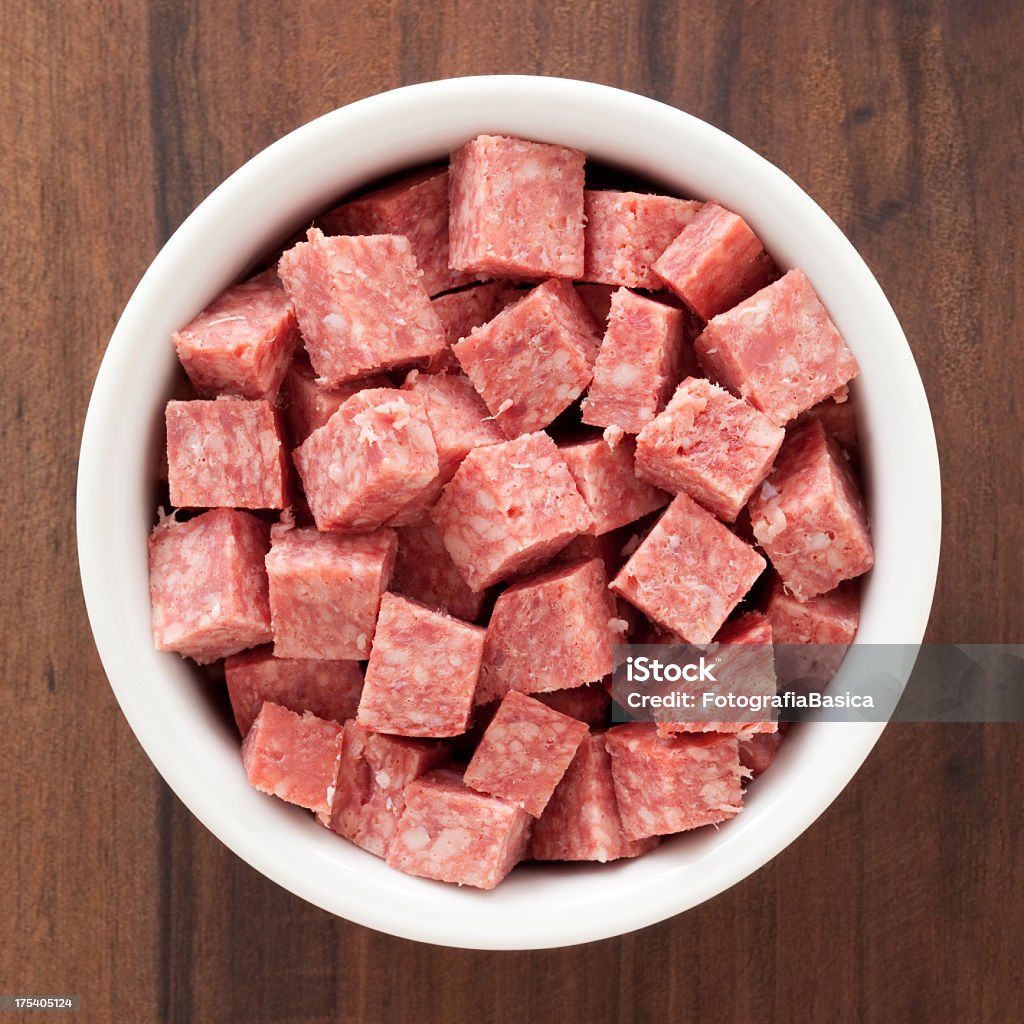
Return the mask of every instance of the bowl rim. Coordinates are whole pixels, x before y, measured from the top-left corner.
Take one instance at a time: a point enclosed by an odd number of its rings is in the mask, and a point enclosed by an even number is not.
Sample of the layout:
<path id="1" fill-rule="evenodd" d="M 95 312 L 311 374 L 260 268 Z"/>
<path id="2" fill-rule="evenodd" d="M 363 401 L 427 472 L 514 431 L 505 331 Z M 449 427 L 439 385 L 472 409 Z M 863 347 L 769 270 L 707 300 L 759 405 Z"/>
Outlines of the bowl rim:
<path id="1" fill-rule="evenodd" d="M 757 231 L 781 209 L 798 220 L 800 239 L 766 231 L 769 247 L 785 266 L 802 247 L 822 246 L 830 261 L 828 294 L 814 282 L 844 334 L 843 319 L 884 335 L 888 361 L 871 386 L 859 384 L 856 397 L 871 429 L 885 433 L 897 421 L 904 431 L 895 446 L 868 444 L 869 501 L 876 481 L 886 480 L 888 503 L 901 502 L 899 516 L 885 516 L 875 543 L 900 552 L 899 565 L 876 565 L 869 587 L 901 587 L 901 600 L 860 632 L 856 642 L 917 644 L 924 636 L 936 581 L 941 523 L 938 453 L 927 398 L 904 333 L 874 276 L 844 234 L 790 177 L 736 139 L 683 111 L 642 95 L 590 82 L 543 76 L 496 75 L 452 78 L 395 89 L 342 106 L 292 131 L 247 161 L 203 200 L 156 255 L 125 307 L 99 366 L 82 433 L 76 508 L 80 571 L 90 625 L 109 683 L 129 724 L 161 776 L 198 819 L 242 859 L 285 888 L 331 913 L 394 935 L 443 945 L 485 949 L 541 948 L 586 942 L 632 931 L 696 906 L 756 871 L 801 834 L 840 793 L 875 745 L 886 723 L 817 723 L 798 742 L 786 741 L 774 770 L 749 791 L 746 811 L 709 836 L 683 836 L 640 860 L 595 869 L 575 865 L 573 877 L 528 868 L 490 894 L 404 877 L 275 800 L 239 788 L 240 758 L 231 770 L 218 744 L 197 743 L 194 730 L 222 726 L 209 708 L 195 708 L 172 688 L 185 663 L 173 655 L 145 649 L 139 637 L 138 576 L 116 566 L 138 521 L 127 509 L 145 488 L 129 471 L 146 453 L 130 444 L 120 420 L 144 422 L 154 414 L 138 382 L 167 364 L 167 353 L 147 350 L 138 339 L 167 332 L 154 319 L 171 283 L 195 293 L 198 279 L 215 264 L 223 282 L 238 277 L 250 255 L 223 237 L 226 231 L 249 237 L 253 197 L 274 197 L 308 160 L 310 177 L 352 162 L 344 143 L 373 130 L 375 153 L 407 153 L 390 167 L 377 155 L 378 176 L 411 164 L 402 134 L 414 118 L 419 138 L 463 128 L 466 139 L 482 129 L 574 144 L 570 136 L 615 131 L 631 140 L 650 140 L 636 150 L 647 160 L 657 140 L 686 164 L 683 145 L 700 147 L 703 159 L 718 162 L 715 197 L 724 201 L 756 180 L 762 193 L 760 219 L 733 202 Z M 322 188 L 302 199 L 307 216 L 344 190 Z M 813 759 L 817 770 L 788 778 L 787 763 Z M 882 393 L 903 403 L 899 421 L 883 406 Z M 289 842 L 268 841 L 265 829 L 279 823 Z M 531 887 L 546 897 L 542 902 L 522 896 Z M 220 289 L 211 277 L 209 299 Z M 635 169 L 636 152 L 623 165 Z M 432 144 L 420 140 L 420 157 Z"/>

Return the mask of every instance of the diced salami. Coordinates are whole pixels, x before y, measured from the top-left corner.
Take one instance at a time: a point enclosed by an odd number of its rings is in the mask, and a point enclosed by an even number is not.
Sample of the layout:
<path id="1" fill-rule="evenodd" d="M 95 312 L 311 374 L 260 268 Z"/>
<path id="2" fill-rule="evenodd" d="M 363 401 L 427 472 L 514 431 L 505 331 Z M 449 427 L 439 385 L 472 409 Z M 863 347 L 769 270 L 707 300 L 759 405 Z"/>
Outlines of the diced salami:
<path id="1" fill-rule="evenodd" d="M 688 496 L 681 493 L 674 499 L 651 532 L 625 564 L 611 584 L 614 590 L 654 621 L 692 643 L 709 643 L 730 613 L 748 591 L 766 566 L 764 559 Z"/>
<path id="2" fill-rule="evenodd" d="M 585 281 L 653 290 L 661 289 L 662 281 L 651 267 L 700 209 L 702 203 L 665 196 L 610 190 L 584 190 L 584 204 L 586 221 L 584 270 L 582 276 Z"/>
<path id="3" fill-rule="evenodd" d="M 382 594 L 388 586 L 395 555 L 396 539 L 392 530 L 384 529 L 368 534 L 348 535 L 321 533 L 313 529 L 275 529 L 271 550 L 266 558 L 273 623 L 274 650 L 277 657 L 340 660 L 365 659 L 369 654 Z"/>
<path id="4" fill-rule="evenodd" d="M 753 531 L 788 589 L 801 601 L 834 589 L 841 581 L 863 575 L 873 565 L 873 550 L 864 505 L 851 471 L 834 440 L 827 436 L 819 420 L 813 420 L 786 438 L 772 473 L 752 499 L 749 506 Z"/>
<path id="5" fill-rule="evenodd" d="M 347 400 L 322 428 L 315 430 L 292 455 L 318 528 L 324 530 L 361 531 L 375 529 L 430 491 L 439 472 L 437 450 L 421 396 L 395 389 L 376 389 L 359 392 Z"/>
<path id="6" fill-rule="evenodd" d="M 768 284 L 776 275 L 775 264 L 765 251 L 761 242 L 742 218 L 713 202 L 707 202 L 690 220 L 654 264 L 654 272 L 705 321 L 726 311 Z"/>
<path id="7" fill-rule="evenodd" d="M 480 741 L 465 771 L 464 783 L 478 791 L 501 797 L 522 808 L 534 817 L 539 817 L 572 760 L 581 741 L 588 731 L 588 726 L 575 718 L 562 714 L 523 694 L 513 692 L 506 695 Z"/>
<path id="8" fill-rule="evenodd" d="M 565 147 L 481 134 L 452 154 L 450 170 L 450 265 L 459 270 L 513 278 L 580 277 L 584 267 L 584 223 L 583 194 L 585 154 Z"/>
<path id="9" fill-rule="evenodd" d="M 594 517 L 595 522 L 594 533 L 601 535 L 630 523 L 667 504 L 670 499 L 669 495 L 637 477 L 634 465 L 635 444 L 632 438 L 623 438 L 614 448 L 600 438 L 561 446 L 560 450 L 579 491 Z"/>
<path id="10" fill-rule="evenodd" d="M 368 662 L 363 693 L 357 716 L 360 725 L 378 732 L 415 737 L 447 737 L 459 735 L 468 728 L 484 645 L 485 630 L 427 608 L 398 595 L 389 593 L 382 600 L 376 633 Z"/>
<path id="11" fill-rule="evenodd" d="M 291 303 L 278 281 L 264 273 L 250 280 L 229 288 L 187 325 L 171 335 L 178 357 L 197 392 L 206 397 L 227 394 L 249 399 L 274 399 L 299 340 L 298 326 Z"/>
<path id="12" fill-rule="evenodd" d="M 228 657 L 225 666 L 226 685 L 235 720 L 241 735 L 247 734 L 263 703 L 268 701 L 298 713 L 308 711 L 320 718 L 343 722 L 355 716 L 363 683 L 362 671 L 357 661 L 338 661 L 277 658 L 268 646 Z"/>
<path id="13" fill-rule="evenodd" d="M 593 381 L 582 406 L 583 421 L 591 426 L 615 427 L 634 435 L 662 409 L 693 357 L 684 338 L 682 311 L 621 288 L 612 295 L 608 324 L 594 367 Z"/>
<path id="14" fill-rule="evenodd" d="M 307 352 L 322 384 L 329 386 L 436 357 L 446 348 L 444 332 L 423 285 L 408 239 L 398 235 L 336 236 L 328 238 L 312 227 L 305 240 L 282 254 L 278 271 L 294 306 Z"/>
<path id="15" fill-rule="evenodd" d="M 611 759 L 607 751 L 603 734 L 591 734 L 584 737 L 568 770 L 563 777 L 540 818 L 533 826 L 530 848 L 532 860 L 589 861 L 605 862 L 639 856 L 659 844 L 658 836 L 631 842 L 627 839 L 623 830 L 612 778 Z"/>
<path id="16" fill-rule="evenodd" d="M 574 565 L 559 567 L 513 585 L 499 595 L 489 623 L 476 701 L 480 705 L 514 690 L 532 694 L 571 688 L 602 679 L 613 669 L 613 644 L 623 641 L 623 623 L 618 619 L 614 597 L 609 591 L 603 562 L 596 559 Z"/>
<path id="17" fill-rule="evenodd" d="M 454 345 L 452 350 L 506 436 L 510 438 L 546 427 L 582 393 L 591 379 L 593 363 L 600 341 L 592 318 L 569 283 L 550 279 Z"/>
<path id="18" fill-rule="evenodd" d="M 697 357 L 710 376 L 738 396 L 743 397 L 775 423 L 782 425 L 841 389 L 859 372 L 857 363 L 802 270 L 795 269 L 736 306 L 711 320 L 694 344 Z"/>
<path id="19" fill-rule="evenodd" d="M 422 275 L 423 286 L 431 296 L 473 282 L 473 276 L 449 269 L 448 262 L 449 181 L 447 169 L 429 168 L 405 177 L 399 181 L 349 201 L 320 217 L 320 226 L 327 235 L 401 235 L 407 238 Z"/>
<path id="20" fill-rule="evenodd" d="M 330 390 L 322 387 L 316 383 L 315 374 L 303 352 L 292 363 L 281 386 L 281 402 L 288 424 L 293 445 L 297 446 L 303 443 L 313 431 L 322 427 L 347 399 L 362 390 L 387 388 L 392 385 L 386 376 L 376 375 L 347 383 Z"/>
<path id="21" fill-rule="evenodd" d="M 723 821 L 737 814 L 742 806 L 741 778 L 746 774 L 740 763 L 737 737 L 715 734 L 660 736 L 652 723 L 630 723 L 611 728 L 605 735 L 606 746 L 611 756 L 613 781 L 625 836 L 634 841 L 657 835 L 668 835 Z"/>
<path id="22" fill-rule="evenodd" d="M 496 445 L 477 448 L 468 454 L 430 514 L 456 567 L 469 586 L 478 591 L 515 574 L 533 569 L 558 552 L 570 539 L 590 529 L 594 520 L 577 490 L 568 469 L 552 439 L 541 431 Z"/>
<path id="23" fill-rule="evenodd" d="M 579 720 L 592 728 L 598 728 L 606 726 L 610 709 L 611 698 L 608 690 L 600 681 L 588 685 L 536 694 L 534 698 L 554 710 Z"/>
<path id="24" fill-rule="evenodd" d="M 466 787 L 457 773 L 441 768 L 414 781 L 405 789 L 405 806 L 387 856 L 388 865 L 410 874 L 485 889 L 493 889 L 525 854 L 532 818 L 522 809 L 502 799 L 479 793 Z"/>
<path id="25" fill-rule="evenodd" d="M 603 334 L 610 311 L 611 301 L 611 296 L 616 289 L 607 285 L 588 283 L 575 283 L 574 289 Z"/>
<path id="26" fill-rule="evenodd" d="M 320 815 L 329 815 L 333 799 L 342 739 L 342 726 L 336 722 L 323 720 L 308 712 L 302 716 L 268 701 L 262 707 L 242 745 L 242 759 L 249 783 L 260 791 L 309 809 Z"/>
<path id="27" fill-rule="evenodd" d="M 333 831 L 378 857 L 385 857 L 396 832 L 397 825 L 405 806 L 404 790 L 412 782 L 446 761 L 447 753 L 443 744 L 379 734 L 365 729 L 353 720 L 345 724 L 330 822 Z"/>
<path id="28" fill-rule="evenodd" d="M 149 540 L 150 591 L 154 640 L 157 649 L 175 651 L 203 665 L 271 640 L 271 622 L 264 557 L 269 545 L 269 527 L 252 515 L 229 509 L 216 509 L 182 523 L 166 518 L 155 527 Z"/>
<path id="29" fill-rule="evenodd" d="M 766 477 L 784 438 L 784 429 L 776 426 L 754 407 L 708 381 L 691 377 L 683 381 L 664 410 L 641 430 L 636 442 L 636 474 L 642 480 L 673 493 L 684 491 L 710 511 L 727 522 L 734 522 L 755 489 Z"/>
<path id="30" fill-rule="evenodd" d="M 428 607 L 442 609 L 454 617 L 469 621 L 477 620 L 483 606 L 485 593 L 471 590 L 452 561 L 437 527 L 428 517 L 421 522 L 398 529 L 398 552 L 392 582 L 392 589 Z"/>
<path id="31" fill-rule="evenodd" d="M 448 347 L 427 365 L 427 372 L 434 373 L 454 371 L 461 372 L 461 368 L 451 349 L 452 345 L 469 335 L 473 329 L 487 323 L 508 305 L 525 295 L 507 281 L 497 281 L 441 295 L 431 301 L 444 330 Z"/>
<path id="32" fill-rule="evenodd" d="M 271 402 L 228 398 L 214 400 L 172 401 L 167 404 L 165 415 L 170 501 L 179 508 L 221 507 L 282 509 L 287 505 L 287 457 L 281 422 Z"/>

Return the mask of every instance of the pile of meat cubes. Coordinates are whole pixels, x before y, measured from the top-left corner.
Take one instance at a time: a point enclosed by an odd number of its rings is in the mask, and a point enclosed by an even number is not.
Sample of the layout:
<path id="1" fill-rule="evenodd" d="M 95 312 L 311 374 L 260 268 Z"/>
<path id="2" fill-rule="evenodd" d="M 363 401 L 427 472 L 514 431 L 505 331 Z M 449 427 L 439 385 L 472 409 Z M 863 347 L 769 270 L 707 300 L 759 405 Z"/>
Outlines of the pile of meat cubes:
<path id="1" fill-rule="evenodd" d="M 448 167 L 423 170 L 328 211 L 272 268 L 227 290 L 172 339 L 197 397 L 165 408 L 170 515 L 161 514 L 150 540 L 152 619 L 156 646 L 208 665 L 221 660 L 249 781 L 259 790 L 311 810 L 322 825 L 409 874 L 490 889 L 521 860 L 606 861 L 643 854 L 667 835 L 722 821 L 741 811 L 744 783 L 770 763 L 781 736 L 774 723 L 611 723 L 609 685 L 614 646 L 632 641 L 849 643 L 858 625 L 857 578 L 873 564 L 869 528 L 856 477 L 856 431 L 845 388 L 858 366 L 803 271 L 781 273 L 745 220 L 714 202 L 585 187 L 585 154 L 559 146 L 484 134 L 453 153 Z"/>

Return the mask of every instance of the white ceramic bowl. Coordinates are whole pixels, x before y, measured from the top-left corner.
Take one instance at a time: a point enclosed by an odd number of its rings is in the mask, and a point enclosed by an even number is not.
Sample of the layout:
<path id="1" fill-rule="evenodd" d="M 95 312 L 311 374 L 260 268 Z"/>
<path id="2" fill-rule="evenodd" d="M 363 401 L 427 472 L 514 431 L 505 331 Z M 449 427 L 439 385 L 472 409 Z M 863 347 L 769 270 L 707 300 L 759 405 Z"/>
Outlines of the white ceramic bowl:
<path id="1" fill-rule="evenodd" d="M 919 643 L 932 601 L 939 549 L 940 507 L 938 460 L 928 405 L 911 352 L 887 300 L 863 261 L 829 217 L 786 175 L 728 135 L 680 111 L 643 97 L 598 85 L 563 79 L 498 76 L 449 80 L 413 86 L 359 101 L 302 126 L 250 160 L 204 200 L 159 253 L 124 310 L 100 367 L 84 428 L 78 480 L 78 542 L 83 587 L 97 647 L 119 703 L 150 759 L 178 796 L 217 837 L 264 875 L 327 911 L 386 932 L 438 944 L 482 948 L 542 948 L 584 942 L 634 930 L 679 913 L 715 895 L 765 864 L 813 822 L 842 790 L 875 744 L 883 724 L 813 724 L 794 731 L 771 770 L 751 787 L 744 812 L 724 826 L 674 838 L 640 859 L 604 866 L 525 866 L 490 893 L 407 877 L 315 824 L 310 815 L 250 789 L 241 768 L 238 738 L 184 659 L 152 649 L 145 542 L 154 519 L 154 484 L 164 409 L 176 363 L 169 336 L 269 249 L 341 194 L 382 175 L 440 157 L 480 132 L 503 133 L 578 147 L 598 160 L 639 174 L 679 195 L 715 198 L 744 216 L 782 266 L 804 268 L 859 361 L 863 372 L 855 389 L 877 563 L 866 583 L 858 643 Z"/>

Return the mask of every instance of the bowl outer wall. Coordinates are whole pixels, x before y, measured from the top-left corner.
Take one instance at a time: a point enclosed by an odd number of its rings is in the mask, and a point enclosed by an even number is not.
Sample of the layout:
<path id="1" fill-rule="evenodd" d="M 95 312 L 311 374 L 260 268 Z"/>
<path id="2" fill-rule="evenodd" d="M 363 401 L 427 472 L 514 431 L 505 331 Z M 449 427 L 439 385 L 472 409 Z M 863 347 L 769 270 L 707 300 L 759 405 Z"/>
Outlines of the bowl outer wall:
<path id="1" fill-rule="evenodd" d="M 524 866 L 490 894 L 407 877 L 316 825 L 308 814 L 250 789 L 241 766 L 237 737 L 197 686 L 194 669 L 175 655 L 152 649 L 145 540 L 154 519 L 152 478 L 175 359 L 169 335 L 251 266 L 253 254 L 267 250 L 342 194 L 382 175 L 438 157 L 482 131 L 578 146 L 596 160 L 637 173 L 674 192 L 717 200 L 743 214 L 782 266 L 803 267 L 862 365 L 855 391 L 877 561 L 865 585 L 858 643 L 917 644 L 924 635 L 935 585 L 941 528 L 938 456 L 926 396 L 907 341 L 883 292 L 854 248 L 827 215 L 785 174 L 730 136 L 684 112 L 632 93 L 574 80 L 520 76 L 489 76 L 425 83 L 380 94 L 328 113 L 269 146 L 228 178 L 185 221 L 152 262 L 121 316 L 100 366 L 83 431 L 77 498 L 79 558 L 87 609 L 100 657 L 121 708 L 153 764 L 182 801 L 227 846 L 263 874 L 310 902 L 347 919 L 399 936 L 445 945 L 486 949 L 555 947 L 621 934 L 670 917 L 719 893 L 770 860 L 814 821 L 846 785 L 882 733 L 884 723 L 817 723 L 793 732 L 772 769 L 749 790 L 745 812 L 722 827 L 672 838 L 641 859 L 604 866 Z"/>

